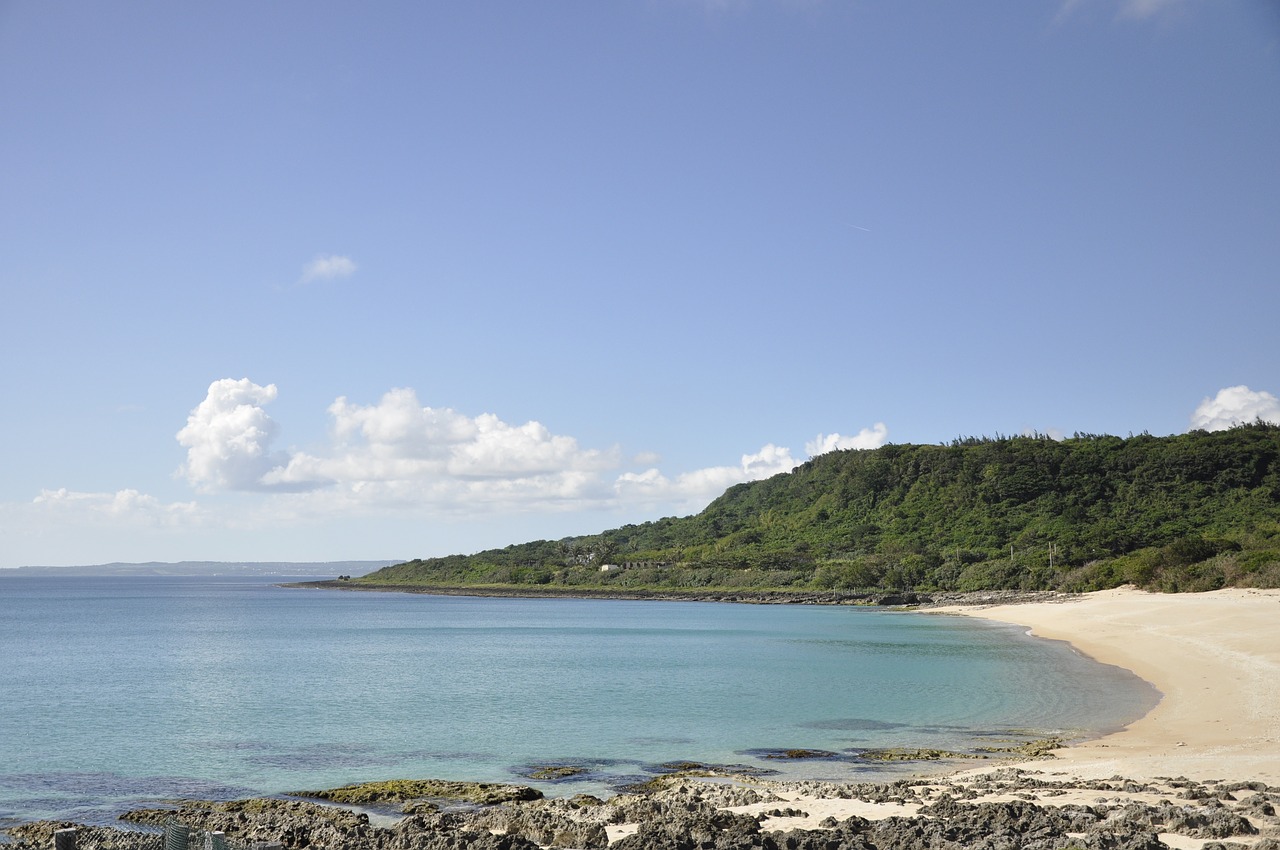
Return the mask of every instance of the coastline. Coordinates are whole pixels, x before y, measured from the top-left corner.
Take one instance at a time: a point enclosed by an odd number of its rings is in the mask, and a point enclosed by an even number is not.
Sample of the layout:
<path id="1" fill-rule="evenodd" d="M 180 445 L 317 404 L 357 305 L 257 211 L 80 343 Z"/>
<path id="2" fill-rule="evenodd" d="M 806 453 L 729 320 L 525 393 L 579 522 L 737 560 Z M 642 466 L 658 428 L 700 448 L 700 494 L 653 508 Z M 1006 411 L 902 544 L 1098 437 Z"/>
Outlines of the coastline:
<path id="1" fill-rule="evenodd" d="M 1009 602 L 1018 595 L 969 594 L 961 604 L 922 607 L 921 614 L 975 617 L 1024 627 L 1035 637 L 1064 641 L 1093 660 L 1131 670 L 1164 695 L 1153 710 L 1122 730 L 1056 750 L 1051 757 L 993 764 L 875 784 L 774 780 L 745 776 L 671 775 L 643 791 L 606 800 L 588 797 L 530 800 L 461 811 L 431 799 L 409 803 L 405 817 L 371 825 L 367 815 L 299 800 L 180 804 L 179 817 L 197 828 L 225 830 L 242 842 L 279 840 L 289 850 L 334 846 L 388 850 L 475 847 L 530 850 L 540 847 L 628 850 L 774 848 L 845 850 L 994 847 L 1016 850 L 1220 850 L 1280 850 L 1280 604 L 1280 590 L 1231 589 L 1199 594 L 1154 594 L 1123 588 L 1081 595 L 1037 594 L 1029 601 Z M 58 824 L 45 823 L 20 830 L 19 844 L 44 848 Z M 159 809 L 149 817 L 165 820 L 175 812 Z"/>
<path id="2" fill-rule="evenodd" d="M 589 599 L 712 602 L 743 604 L 907 606 L 965 606 L 999 604 L 1018 604 L 1035 601 L 1049 601 L 1076 595 L 1053 591 L 1025 591 L 1005 590 L 965 592 L 918 593 L 907 591 L 857 592 L 839 591 L 720 589 L 667 589 L 576 587 L 529 585 L 522 586 L 378 584 L 328 579 L 281 583 L 275 586 L 288 589 L 300 589 L 398 593 L 486 598 L 561 599 Z"/>
<path id="3" fill-rule="evenodd" d="M 879 594 L 801 591 L 679 591 L 541 588 L 428 587 L 322 581 L 291 584 L 287 587 L 497 597 L 572 598 L 719 602 L 743 604 L 912 605 L 922 614 L 966 616 L 1022 626 L 1033 636 L 1062 641 L 1093 660 L 1126 669 L 1153 685 L 1162 697 L 1152 711 L 1123 729 L 1055 750 L 1053 758 L 1020 764 L 1022 768 L 1089 781 L 1119 774 L 1134 779 L 1183 776 L 1200 780 L 1229 777 L 1280 785 L 1280 590 L 1232 588 L 1202 593 L 1162 594 L 1126 587 L 1084 594 L 1006 591 L 929 594 Z M 959 771 L 958 776 L 978 775 L 999 768 L 987 767 Z"/>
<path id="4" fill-rule="evenodd" d="M 1056 751 L 1056 759 L 1022 763 L 1019 768 L 1085 779 L 1098 779 L 1118 774 L 1135 779 L 1182 776 L 1199 780 L 1234 778 L 1280 784 L 1280 591 L 1233 588 L 1197 594 L 1157 594 L 1121 587 L 1049 603 L 939 608 L 934 612 L 981 618 L 1025 626 L 1033 636 L 1064 641 L 1094 660 L 1128 669 L 1153 685 L 1163 695 L 1155 709 L 1123 730 Z"/>

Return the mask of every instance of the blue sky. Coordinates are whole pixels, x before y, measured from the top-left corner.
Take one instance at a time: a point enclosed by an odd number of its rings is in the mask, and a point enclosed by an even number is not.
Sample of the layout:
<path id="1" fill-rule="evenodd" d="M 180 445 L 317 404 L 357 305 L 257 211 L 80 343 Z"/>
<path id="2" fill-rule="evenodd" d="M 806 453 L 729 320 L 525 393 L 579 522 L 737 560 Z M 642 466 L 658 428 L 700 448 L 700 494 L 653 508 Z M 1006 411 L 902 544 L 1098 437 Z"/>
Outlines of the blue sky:
<path id="1" fill-rule="evenodd" d="M 1061 2 L 863 2 L 859 0 L 643 0 L 605 3 L 0 3 L 0 273 L 4 414 L 0 421 L 0 566 L 160 560 L 332 560 L 439 555 L 592 531 L 700 509 L 726 486 L 784 470 L 823 450 L 1028 432 L 1174 433 L 1260 416 L 1280 422 L 1280 10 L 1268 0 L 1065 0 Z"/>

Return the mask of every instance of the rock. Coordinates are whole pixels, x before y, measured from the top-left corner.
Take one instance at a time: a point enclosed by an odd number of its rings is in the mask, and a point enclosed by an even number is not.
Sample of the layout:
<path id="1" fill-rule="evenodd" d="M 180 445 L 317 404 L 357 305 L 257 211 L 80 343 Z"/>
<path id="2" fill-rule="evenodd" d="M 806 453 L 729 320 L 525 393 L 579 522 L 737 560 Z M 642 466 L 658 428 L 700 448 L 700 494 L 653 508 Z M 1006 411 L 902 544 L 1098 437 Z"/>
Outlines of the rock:
<path id="1" fill-rule="evenodd" d="M 767 759 L 792 760 L 831 759 L 838 758 L 839 754 L 830 751 L 798 748 L 781 750 L 765 753 L 763 757 Z"/>
<path id="2" fill-rule="evenodd" d="M 579 766 L 559 765 L 534 766 L 526 775 L 530 779 L 548 781 L 561 780 L 579 776 L 589 772 L 587 768 Z"/>
<path id="3" fill-rule="evenodd" d="M 476 828 L 499 831 L 508 835 L 518 835 L 545 847 L 590 849 L 607 847 L 608 839 L 604 824 L 609 812 L 599 807 L 583 807 L 570 800 L 551 800 L 518 805 L 505 805 L 481 811 L 469 817 L 469 825 Z"/>
<path id="4" fill-rule="evenodd" d="M 1247 816 L 1262 817 L 1274 817 L 1277 812 L 1265 793 L 1256 793 L 1238 802 L 1236 810 L 1243 813 Z"/>
<path id="5" fill-rule="evenodd" d="M 1156 833 L 1128 823 L 1117 823 L 1107 828 L 1091 832 L 1086 835 L 1084 842 L 1085 850 L 1168 850 L 1167 845 L 1160 841 Z"/>
<path id="6" fill-rule="evenodd" d="M 1265 782 L 1254 781 L 1236 782 L 1220 785 L 1221 790 L 1232 792 L 1247 790 L 1258 792 L 1267 792 L 1269 789 Z"/>
<path id="7" fill-rule="evenodd" d="M 481 805 L 490 805 L 504 802 L 541 799 L 544 795 L 534 788 L 519 785 L 426 779 L 422 780 L 393 780 L 354 784 L 328 790 L 291 792 L 290 796 L 307 797 L 354 805 L 362 805 L 391 802 L 400 803 L 423 799 L 433 799 L 466 802 Z"/>
<path id="8" fill-rule="evenodd" d="M 1212 839 L 1254 834 L 1258 832 L 1247 819 L 1222 807 L 1198 806 L 1177 806 L 1169 804 L 1146 806 L 1139 803 L 1131 803 L 1111 815 L 1107 823 L 1125 823 L 1159 832 L 1170 832 L 1194 838 Z"/>
<path id="9" fill-rule="evenodd" d="M 759 839 L 760 827 L 754 818 L 748 815 L 717 811 L 712 813 L 682 814 L 641 822 L 638 831 L 611 844 L 611 850 L 731 850 L 735 848 L 763 847 L 763 842 Z"/>
<path id="10" fill-rule="evenodd" d="M 186 801 L 176 808 L 133 810 L 120 817 L 126 822 L 160 827 L 171 819 L 206 832 L 220 831 L 238 843 L 261 842 L 279 842 L 287 848 L 346 845 L 373 841 L 374 831 L 367 816 L 344 809 L 297 800 L 250 799 L 234 801 Z"/>
<path id="11" fill-rule="evenodd" d="M 926 596 L 922 596 L 913 592 L 906 592 L 895 594 L 887 594 L 873 599 L 873 604 L 881 606 L 900 606 L 926 604 L 933 602 L 931 598 Z"/>
<path id="12" fill-rule="evenodd" d="M 7 830 L 10 843 L 0 842 L 7 850 L 48 850 L 54 846 L 54 832 L 63 829 L 76 829 L 77 847 L 99 850 L 154 850 L 157 846 L 158 837 L 155 833 L 106 827 L 86 826 L 68 822 L 41 821 L 21 825 Z"/>

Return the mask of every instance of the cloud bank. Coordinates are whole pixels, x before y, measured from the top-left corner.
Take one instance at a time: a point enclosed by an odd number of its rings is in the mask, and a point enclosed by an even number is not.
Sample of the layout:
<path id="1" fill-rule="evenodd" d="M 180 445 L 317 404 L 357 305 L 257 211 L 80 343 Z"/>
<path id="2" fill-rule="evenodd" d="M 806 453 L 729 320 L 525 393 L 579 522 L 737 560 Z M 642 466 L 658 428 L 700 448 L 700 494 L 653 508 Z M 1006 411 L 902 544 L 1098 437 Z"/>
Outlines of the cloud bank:
<path id="1" fill-rule="evenodd" d="M 279 429 L 264 408 L 277 398 L 277 388 L 244 378 L 215 380 L 176 438 L 188 453 L 180 472 L 200 492 L 237 491 L 292 493 L 276 506 L 298 515 L 403 508 L 445 514 L 664 506 L 695 512 L 732 485 L 789 471 L 800 463 L 787 448 L 768 443 L 757 452 L 743 454 L 737 464 L 703 468 L 668 477 L 656 467 L 653 455 L 641 454 L 631 462 L 650 465 L 642 471 L 627 471 L 620 448 L 585 448 L 573 437 L 554 433 L 537 421 L 511 425 L 490 412 L 472 417 L 451 409 L 424 406 L 412 388 L 392 388 L 376 404 L 362 405 L 340 396 L 329 407 L 331 443 L 319 451 L 276 452 L 270 447 Z M 820 435 L 806 446 L 810 455 L 843 448 L 874 448 L 885 443 L 888 428 L 881 423 L 852 435 Z"/>
<path id="2" fill-rule="evenodd" d="M 54 490 L 44 490 L 31 503 L 46 512 L 114 526 L 125 525 L 130 527 L 169 528 L 185 527 L 201 520 L 203 513 L 195 502 L 162 503 L 156 498 L 133 489 L 120 490 L 114 493 L 92 493 L 71 491 L 65 488 Z"/>
<path id="3" fill-rule="evenodd" d="M 1222 388 L 1213 398 L 1205 397 L 1191 416 L 1191 429 L 1196 430 L 1216 431 L 1228 429 L 1236 425 L 1251 423 L 1260 419 L 1273 424 L 1280 424 L 1280 398 L 1264 391 L 1254 391 L 1244 385 Z"/>

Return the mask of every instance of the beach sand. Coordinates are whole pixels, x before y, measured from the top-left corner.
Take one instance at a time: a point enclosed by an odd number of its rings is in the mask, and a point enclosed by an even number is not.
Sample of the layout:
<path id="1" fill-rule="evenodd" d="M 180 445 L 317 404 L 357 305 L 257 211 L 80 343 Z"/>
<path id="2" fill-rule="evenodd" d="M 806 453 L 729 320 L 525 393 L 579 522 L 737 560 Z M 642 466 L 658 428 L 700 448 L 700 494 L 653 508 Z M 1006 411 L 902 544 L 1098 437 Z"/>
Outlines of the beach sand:
<path id="1" fill-rule="evenodd" d="M 1056 750 L 1053 758 L 1014 764 L 1019 780 L 1001 782 L 1008 764 L 960 771 L 917 789 L 926 798 L 958 793 L 975 802 L 1030 800 L 1043 806 L 1096 805 L 1119 808 L 1131 803 L 1155 805 L 1185 798 L 1183 778 L 1199 783 L 1259 782 L 1280 787 L 1280 590 L 1229 589 L 1201 594 L 1154 594 L 1125 587 L 1047 602 L 938 608 L 931 613 L 970 616 L 1026 626 L 1032 635 L 1063 641 L 1097 661 L 1126 668 L 1154 685 L 1163 696 L 1155 709 L 1123 730 Z M 919 805 L 834 799 L 828 794 L 779 787 L 777 794 L 806 813 L 804 817 L 770 817 L 762 825 L 770 830 L 813 828 L 820 817 L 862 816 L 872 820 L 915 813 Z M 1250 815 L 1261 836 L 1232 837 L 1232 841 L 1252 846 L 1269 834 L 1276 841 L 1279 820 Z M 1161 831 L 1160 840 L 1177 850 L 1199 850 L 1207 839 Z M 750 815 L 769 811 L 768 803 L 733 808 Z M 1045 788 L 1020 787 L 1023 779 L 1045 784 Z"/>
<path id="2" fill-rule="evenodd" d="M 1154 685 L 1163 696 L 1154 710 L 1122 731 L 1056 751 L 1056 759 L 1022 764 L 1020 768 L 1095 780 L 1118 774 L 1137 779 L 1184 776 L 1193 779 L 1249 779 L 1280 786 L 1280 590 L 1228 589 L 1200 594 L 1156 594 L 1125 588 L 1087 594 L 1062 602 L 939 609 L 947 612 L 1027 626 L 1032 635 L 1065 641 L 1094 660 L 1126 668 Z"/>
<path id="3" fill-rule="evenodd" d="M 1058 749 L 1052 759 L 990 765 L 945 776 L 925 776 L 886 785 L 773 781 L 745 776 L 718 780 L 675 777 L 664 791 L 587 805 L 565 798 L 496 807 L 479 812 L 472 829 L 536 837 L 544 847 L 596 846 L 625 839 L 624 847 L 678 846 L 761 847 L 750 830 L 735 840 L 726 830 L 742 828 L 743 819 L 723 822 L 706 814 L 707 806 L 743 817 L 763 831 L 822 830 L 821 846 L 865 848 L 868 834 L 882 847 L 925 846 L 925 833 L 947 846 L 967 829 L 980 831 L 971 841 L 1013 847 L 1050 840 L 1101 850 L 1150 850 L 1152 835 L 1172 850 L 1203 850 L 1224 845 L 1251 850 L 1280 850 L 1280 590 L 1231 589 L 1203 594 L 1161 595 L 1125 588 L 1044 602 L 931 609 L 920 616 L 966 615 L 1025 626 L 1033 635 L 1064 641 L 1098 661 L 1127 668 L 1151 683 L 1163 695 L 1157 707 L 1122 731 Z M 460 833 L 409 818 L 402 823 L 419 847 L 457 847 Z M 839 825 L 855 815 L 877 825 L 851 827 L 855 833 L 839 834 Z M 1074 807 L 1076 819 L 1065 828 L 1048 813 Z M 278 820 L 261 834 L 274 839 L 293 821 Z M 343 838 L 344 846 L 375 846 L 365 838 Z M 593 841 L 577 840 L 585 828 L 598 830 Z M 304 815 L 302 826 L 314 830 L 318 818 Z M 303 805 L 295 801 L 268 801 L 277 807 Z M 31 846 L 48 847 L 46 835 Z"/>

